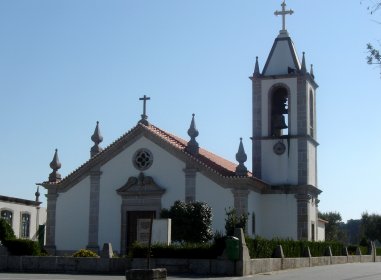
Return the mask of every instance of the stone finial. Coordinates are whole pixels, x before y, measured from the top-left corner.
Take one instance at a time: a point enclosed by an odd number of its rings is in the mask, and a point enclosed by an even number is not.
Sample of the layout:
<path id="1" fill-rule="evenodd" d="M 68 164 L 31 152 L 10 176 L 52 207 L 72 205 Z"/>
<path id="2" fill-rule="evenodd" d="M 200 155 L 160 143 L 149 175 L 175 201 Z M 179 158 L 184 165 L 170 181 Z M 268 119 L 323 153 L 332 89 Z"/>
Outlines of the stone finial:
<path id="1" fill-rule="evenodd" d="M 247 174 L 247 169 L 245 165 L 244 166 L 244 162 L 246 162 L 247 158 L 247 156 L 244 149 L 242 141 L 242 138 L 240 138 L 240 142 L 238 151 L 236 155 L 236 159 L 239 163 L 239 164 L 236 168 L 236 172 L 235 172 L 237 176 L 246 176 Z"/>
<path id="2" fill-rule="evenodd" d="M 313 65 L 312 63 L 310 69 L 310 74 L 313 79 L 315 78 L 314 74 Z"/>
<path id="3" fill-rule="evenodd" d="M 61 174 L 58 173 L 58 171 L 61 167 L 61 164 L 58 157 L 58 149 L 55 149 L 55 153 L 52 161 L 50 164 L 51 169 L 53 169 L 53 171 L 49 176 L 49 182 L 57 182 L 57 181 L 61 180 Z"/>
<path id="4" fill-rule="evenodd" d="M 305 52 L 303 52 L 302 63 L 301 68 L 301 72 L 302 74 L 306 74 L 307 72 L 306 65 L 305 56 Z"/>
<path id="5" fill-rule="evenodd" d="M 39 186 L 37 186 L 37 189 L 35 193 L 35 201 L 38 202 L 39 202 L 40 193 L 39 190 Z"/>
<path id="6" fill-rule="evenodd" d="M 259 76 L 260 74 L 259 64 L 258 59 L 258 55 L 256 58 L 255 68 L 254 69 L 254 74 L 252 75 L 256 76 Z"/>
<path id="7" fill-rule="evenodd" d="M 100 132 L 99 125 L 99 121 L 97 121 L 96 127 L 92 136 L 91 135 L 91 139 L 94 143 L 94 146 L 92 147 L 90 153 L 92 158 L 94 156 L 103 150 L 99 145 L 103 140 L 103 138 Z"/>
<path id="8" fill-rule="evenodd" d="M 188 130 L 188 134 L 191 138 L 189 142 L 187 144 L 186 151 L 193 155 L 197 155 L 199 152 L 199 145 L 195 138 L 199 135 L 199 132 L 196 127 L 195 120 L 195 114 L 192 114 L 192 120 L 190 126 L 190 127 Z"/>

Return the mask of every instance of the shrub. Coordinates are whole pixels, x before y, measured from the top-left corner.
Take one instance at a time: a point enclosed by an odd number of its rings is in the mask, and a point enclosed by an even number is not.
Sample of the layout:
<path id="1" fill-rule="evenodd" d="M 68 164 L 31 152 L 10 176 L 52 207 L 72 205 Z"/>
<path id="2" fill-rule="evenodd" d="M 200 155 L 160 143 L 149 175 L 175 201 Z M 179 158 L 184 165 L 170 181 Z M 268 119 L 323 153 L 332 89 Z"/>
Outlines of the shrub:
<path id="1" fill-rule="evenodd" d="M 248 219 L 248 214 L 246 214 L 238 215 L 236 209 L 234 208 L 229 208 L 229 210 L 224 209 L 226 214 L 225 223 L 225 231 L 227 236 L 233 236 L 235 228 L 241 228 L 245 231 Z"/>
<path id="2" fill-rule="evenodd" d="M 96 253 L 90 250 L 84 249 L 80 249 L 80 250 L 76 252 L 71 256 L 79 258 L 82 257 L 82 258 L 85 257 L 91 258 L 91 257 L 95 258 L 99 257 Z"/>
<path id="3" fill-rule="evenodd" d="M 11 255 L 20 256 L 38 256 L 41 254 L 41 250 L 38 242 L 33 241 L 24 239 L 13 239 L 5 241 L 5 246 L 7 247 L 8 251 Z"/>
<path id="4" fill-rule="evenodd" d="M 15 239 L 15 235 L 13 230 L 10 224 L 5 220 L 1 218 L 0 219 L 0 242 L 3 244 L 5 244 L 5 241 Z"/>
<path id="5" fill-rule="evenodd" d="M 210 240 L 213 236 L 211 228 L 212 218 L 212 210 L 206 203 L 202 202 L 197 202 L 187 203 L 180 201 L 176 201 L 173 206 L 169 209 L 163 209 L 160 216 L 163 218 L 168 218 L 172 219 L 172 240 L 182 242 L 195 243 L 206 242 Z"/>
<path id="6" fill-rule="evenodd" d="M 303 251 L 309 246 L 312 257 L 324 256 L 326 250 L 330 245 L 332 252 L 332 254 L 336 256 L 341 256 L 344 246 L 341 242 L 322 242 L 300 241 L 288 240 L 276 239 L 268 240 L 263 238 L 257 237 L 255 239 L 248 237 L 246 239 L 246 243 L 248 247 L 250 256 L 253 258 L 269 258 L 273 257 L 273 253 L 275 249 L 278 245 L 282 245 L 284 256 L 290 258 L 303 257 Z"/>

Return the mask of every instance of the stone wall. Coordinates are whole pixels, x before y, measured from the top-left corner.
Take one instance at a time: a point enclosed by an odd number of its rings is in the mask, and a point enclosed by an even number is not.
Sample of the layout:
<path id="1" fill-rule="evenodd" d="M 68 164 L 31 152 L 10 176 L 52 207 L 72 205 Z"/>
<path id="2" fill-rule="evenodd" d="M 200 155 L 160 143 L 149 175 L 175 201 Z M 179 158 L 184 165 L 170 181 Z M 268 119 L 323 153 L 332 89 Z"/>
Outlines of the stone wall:
<path id="1" fill-rule="evenodd" d="M 44 257 L 22 256 L 8 256 L 4 255 L 0 257 L 0 271 L 5 272 L 39 273 L 49 273 L 98 274 L 118 274 L 123 275 L 130 266 L 128 260 L 124 258 L 114 258 L 110 259 L 102 258 L 84 258 L 62 257 Z"/>
<path id="2" fill-rule="evenodd" d="M 125 258 L 84 258 L 62 257 L 54 257 L 8 256 L 4 255 L 0 257 L 0 272 L 37 273 L 57 273 L 80 274 L 109 274 L 124 275 L 127 269 L 138 269 L 147 268 L 147 260 L 138 258 L 131 261 Z M 251 259 L 249 262 L 249 269 L 245 271 L 245 275 L 251 275 L 261 273 L 306 267 L 359 262 L 374 262 L 373 256 L 369 255 L 355 256 L 340 256 L 293 258 L 281 258 Z M 169 274 L 187 274 L 232 276 L 239 274 L 239 269 L 240 261 L 234 262 L 229 260 L 219 259 L 158 259 L 152 258 L 150 264 L 150 268 L 166 268 Z M 381 262 L 381 256 L 376 256 L 376 262 Z"/>

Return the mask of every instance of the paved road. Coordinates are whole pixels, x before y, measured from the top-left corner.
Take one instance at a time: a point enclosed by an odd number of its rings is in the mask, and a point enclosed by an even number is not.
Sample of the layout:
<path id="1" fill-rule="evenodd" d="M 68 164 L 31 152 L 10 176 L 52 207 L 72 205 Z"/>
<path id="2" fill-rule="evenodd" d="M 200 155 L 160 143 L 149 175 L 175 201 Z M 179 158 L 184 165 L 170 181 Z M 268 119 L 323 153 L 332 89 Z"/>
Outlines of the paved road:
<path id="1" fill-rule="evenodd" d="M 168 277 L 168 280 L 192 280 L 196 279 L 205 280 L 326 280 L 381 280 L 381 263 L 356 263 L 352 264 L 336 265 L 307 268 L 269 273 L 243 277 L 220 277 L 216 278 L 183 276 L 184 277 L 176 277 L 172 276 Z M 125 276 L 79 275 L 45 274 L 18 274 L 0 273 L 0 280 L 91 280 L 124 280 Z"/>

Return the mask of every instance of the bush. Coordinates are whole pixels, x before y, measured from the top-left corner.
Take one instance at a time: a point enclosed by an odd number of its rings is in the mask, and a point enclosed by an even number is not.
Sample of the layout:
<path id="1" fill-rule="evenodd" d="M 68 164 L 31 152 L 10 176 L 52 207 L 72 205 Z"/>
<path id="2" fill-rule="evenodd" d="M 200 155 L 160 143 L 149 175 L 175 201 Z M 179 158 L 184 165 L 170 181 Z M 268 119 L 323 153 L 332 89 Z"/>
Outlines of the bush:
<path id="1" fill-rule="evenodd" d="M 212 218 L 212 211 L 210 207 L 205 203 L 201 202 L 197 202 L 187 203 L 180 201 L 176 201 L 173 206 L 169 209 L 163 209 L 161 212 L 161 218 L 168 218 L 172 219 L 172 240 L 181 242 L 196 243 L 206 242 L 210 240 L 213 236 L 211 228 Z"/>
<path id="2" fill-rule="evenodd" d="M 241 228 L 245 231 L 247 224 L 248 218 L 248 214 L 244 214 L 238 215 L 236 209 L 234 208 L 229 208 L 229 210 L 224 209 L 226 214 L 225 223 L 225 232 L 227 236 L 233 236 L 235 228 Z"/>
<path id="3" fill-rule="evenodd" d="M 38 242 L 22 239 L 13 239 L 5 241 L 5 246 L 7 247 L 8 251 L 11 255 L 20 256 L 38 256 L 41 254 L 41 250 Z"/>
<path id="4" fill-rule="evenodd" d="M 90 250 L 84 249 L 80 249 L 80 250 L 76 252 L 71 256 L 75 257 L 80 258 L 80 257 L 95 258 L 99 257 L 96 253 Z"/>
<path id="5" fill-rule="evenodd" d="M 16 238 L 13 230 L 10 224 L 5 220 L 1 218 L 0 219 L 0 240 L 1 244 L 6 244 L 4 243 L 8 240 L 11 240 Z"/>
<path id="6" fill-rule="evenodd" d="M 255 239 L 248 237 L 246 239 L 246 243 L 248 247 L 251 258 L 269 258 L 273 257 L 273 253 L 275 249 L 278 245 L 282 245 L 284 255 L 288 258 L 293 258 L 302 257 L 305 249 L 309 246 L 312 257 L 324 256 L 327 249 L 330 245 L 332 252 L 332 254 L 336 256 L 341 256 L 344 246 L 342 243 L 336 242 L 322 242 L 300 241 L 288 240 L 276 239 L 268 240 L 263 238 L 257 237 Z"/>

